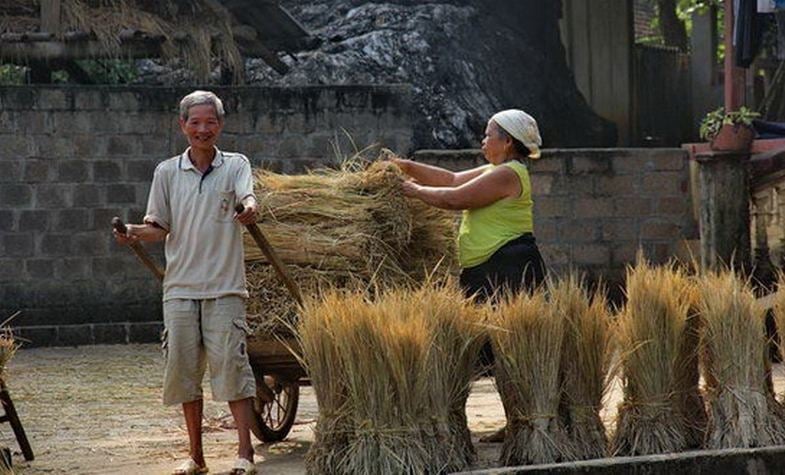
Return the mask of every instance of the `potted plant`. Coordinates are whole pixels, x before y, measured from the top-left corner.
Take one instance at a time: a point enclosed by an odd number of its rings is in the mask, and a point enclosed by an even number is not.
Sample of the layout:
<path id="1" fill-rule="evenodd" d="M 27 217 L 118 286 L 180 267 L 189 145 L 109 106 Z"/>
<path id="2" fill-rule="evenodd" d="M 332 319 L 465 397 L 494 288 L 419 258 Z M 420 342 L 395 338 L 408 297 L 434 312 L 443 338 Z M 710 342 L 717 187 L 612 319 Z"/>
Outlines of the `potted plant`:
<path id="1" fill-rule="evenodd" d="M 744 106 L 738 110 L 726 113 L 722 106 L 706 115 L 700 124 L 700 137 L 704 140 L 709 141 L 711 149 L 717 151 L 745 151 L 750 149 L 755 133 L 752 127 L 752 120 L 760 115 Z"/>

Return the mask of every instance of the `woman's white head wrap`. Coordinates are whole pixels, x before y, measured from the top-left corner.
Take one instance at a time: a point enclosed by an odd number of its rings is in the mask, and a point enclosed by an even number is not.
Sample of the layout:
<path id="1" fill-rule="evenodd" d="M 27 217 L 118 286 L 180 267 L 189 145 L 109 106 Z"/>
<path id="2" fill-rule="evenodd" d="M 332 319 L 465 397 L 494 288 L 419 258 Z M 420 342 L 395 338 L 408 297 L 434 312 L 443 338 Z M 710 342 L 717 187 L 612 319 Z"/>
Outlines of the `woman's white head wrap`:
<path id="1" fill-rule="evenodd" d="M 529 158 L 535 159 L 540 158 L 540 149 L 542 142 L 536 120 L 522 110 L 514 109 L 509 109 L 497 113 L 489 119 L 494 122 L 500 127 L 513 137 L 525 145 L 530 151 Z"/>

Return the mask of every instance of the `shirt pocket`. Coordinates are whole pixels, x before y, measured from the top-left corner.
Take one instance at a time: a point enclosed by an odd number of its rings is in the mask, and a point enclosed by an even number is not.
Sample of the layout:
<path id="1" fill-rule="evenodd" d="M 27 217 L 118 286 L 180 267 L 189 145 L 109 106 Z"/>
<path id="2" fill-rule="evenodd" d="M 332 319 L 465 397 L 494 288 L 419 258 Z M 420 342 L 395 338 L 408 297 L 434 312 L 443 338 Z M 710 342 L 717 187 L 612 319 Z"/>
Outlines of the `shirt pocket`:
<path id="1" fill-rule="evenodd" d="M 234 218 L 235 213 L 234 209 L 235 205 L 235 192 L 231 190 L 229 191 L 214 191 L 210 192 L 210 203 L 211 215 L 214 220 L 220 222 L 232 222 Z"/>

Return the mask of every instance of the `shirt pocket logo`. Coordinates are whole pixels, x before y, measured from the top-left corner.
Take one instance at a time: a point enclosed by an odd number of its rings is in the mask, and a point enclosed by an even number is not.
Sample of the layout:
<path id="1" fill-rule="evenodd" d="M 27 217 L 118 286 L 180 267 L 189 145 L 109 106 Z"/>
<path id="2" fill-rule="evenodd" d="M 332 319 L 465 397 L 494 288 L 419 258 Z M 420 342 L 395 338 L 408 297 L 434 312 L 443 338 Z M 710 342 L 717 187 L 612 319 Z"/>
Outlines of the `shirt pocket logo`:
<path id="1" fill-rule="evenodd" d="M 211 205 L 214 213 L 215 220 L 219 222 L 232 222 L 234 218 L 234 213 L 235 195 L 233 191 L 215 191 L 212 198 L 213 202 Z"/>

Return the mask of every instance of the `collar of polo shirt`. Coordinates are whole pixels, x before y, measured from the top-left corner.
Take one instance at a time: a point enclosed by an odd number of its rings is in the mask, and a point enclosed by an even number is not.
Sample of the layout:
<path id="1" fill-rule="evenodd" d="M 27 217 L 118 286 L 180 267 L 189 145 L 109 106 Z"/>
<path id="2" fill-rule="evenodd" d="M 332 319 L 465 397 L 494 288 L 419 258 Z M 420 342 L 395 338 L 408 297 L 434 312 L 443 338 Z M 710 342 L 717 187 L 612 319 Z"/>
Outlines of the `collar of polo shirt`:
<path id="1" fill-rule="evenodd" d="M 196 168 L 190 159 L 189 154 L 191 149 L 189 146 L 184 153 L 180 156 L 179 165 L 180 170 L 196 170 Z M 220 167 L 224 162 L 224 157 L 222 151 L 215 147 L 215 152 L 216 152 L 213 160 L 210 167 L 215 168 Z"/>

